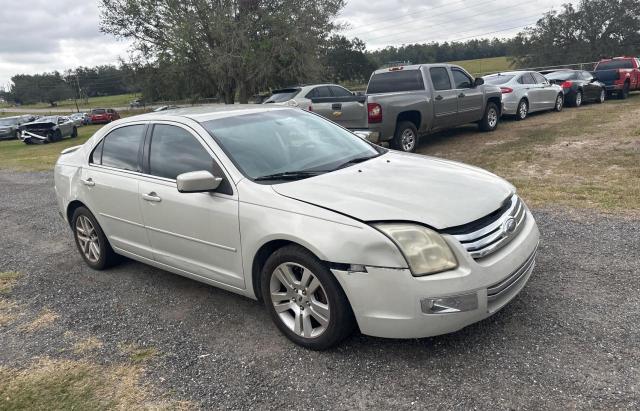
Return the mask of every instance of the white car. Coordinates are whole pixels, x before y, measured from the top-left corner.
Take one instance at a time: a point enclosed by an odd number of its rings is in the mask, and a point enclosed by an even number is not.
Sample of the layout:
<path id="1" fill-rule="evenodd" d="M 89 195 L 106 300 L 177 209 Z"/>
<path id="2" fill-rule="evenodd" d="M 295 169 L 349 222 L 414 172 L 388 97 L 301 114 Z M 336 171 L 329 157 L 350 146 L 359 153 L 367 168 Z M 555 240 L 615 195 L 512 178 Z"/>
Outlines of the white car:
<path id="1" fill-rule="evenodd" d="M 293 341 L 308 348 L 323 349 L 332 346 L 350 334 L 356 325 L 366 335 L 396 338 L 418 338 L 453 332 L 496 313 L 519 293 L 531 275 L 539 239 L 535 220 L 510 183 L 482 169 L 440 159 L 392 151 L 373 145 L 316 114 L 286 107 L 237 106 L 214 109 L 206 107 L 181 109 L 126 118 L 103 127 L 83 145 L 63 151 L 55 167 L 55 189 L 62 216 L 70 223 L 80 255 L 93 269 L 104 269 L 117 262 L 121 255 L 255 299 L 261 299 L 280 330 Z"/>

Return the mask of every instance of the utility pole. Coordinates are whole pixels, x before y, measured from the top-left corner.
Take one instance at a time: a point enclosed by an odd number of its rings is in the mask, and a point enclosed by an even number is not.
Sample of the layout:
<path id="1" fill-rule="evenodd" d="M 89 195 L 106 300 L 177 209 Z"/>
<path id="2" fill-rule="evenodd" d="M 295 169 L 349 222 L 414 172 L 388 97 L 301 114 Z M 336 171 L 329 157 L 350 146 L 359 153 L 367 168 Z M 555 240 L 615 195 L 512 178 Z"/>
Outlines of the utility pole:
<path id="1" fill-rule="evenodd" d="M 81 91 L 79 83 L 79 77 L 77 71 L 76 72 L 76 76 L 77 94 L 78 98 L 81 98 Z M 75 99 L 75 103 L 77 112 L 79 113 L 79 109 L 77 101 L 77 99 Z"/>

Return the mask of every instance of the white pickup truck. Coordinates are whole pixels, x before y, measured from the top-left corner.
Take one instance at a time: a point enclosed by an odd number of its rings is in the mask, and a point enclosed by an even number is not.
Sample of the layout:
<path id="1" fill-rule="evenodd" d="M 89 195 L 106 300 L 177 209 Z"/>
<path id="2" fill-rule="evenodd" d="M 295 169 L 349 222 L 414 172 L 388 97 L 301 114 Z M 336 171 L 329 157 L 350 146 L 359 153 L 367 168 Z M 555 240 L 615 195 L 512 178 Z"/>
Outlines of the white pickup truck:
<path id="1" fill-rule="evenodd" d="M 482 131 L 492 131 L 496 129 L 501 115 L 501 91 L 499 87 L 485 84 L 482 78 L 474 78 L 461 67 L 447 64 L 424 64 L 386 68 L 375 71 L 369 81 L 365 96 L 330 97 L 312 98 L 311 110 L 349 129 L 375 143 L 389 142 L 393 148 L 412 153 L 418 145 L 419 137 L 436 131 L 469 123 L 477 123 Z"/>

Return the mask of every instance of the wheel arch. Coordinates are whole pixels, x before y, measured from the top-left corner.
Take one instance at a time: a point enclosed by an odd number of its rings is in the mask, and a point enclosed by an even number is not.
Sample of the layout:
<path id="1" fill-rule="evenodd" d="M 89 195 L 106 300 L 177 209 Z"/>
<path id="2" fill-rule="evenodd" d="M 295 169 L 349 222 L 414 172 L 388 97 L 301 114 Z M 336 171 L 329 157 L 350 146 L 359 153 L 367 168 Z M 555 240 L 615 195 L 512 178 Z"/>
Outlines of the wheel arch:
<path id="1" fill-rule="evenodd" d="M 67 205 L 66 212 L 67 221 L 70 226 L 72 226 L 72 218 L 75 211 L 80 207 L 84 207 L 88 209 L 88 208 L 84 203 L 79 200 L 73 200 Z"/>
<path id="2" fill-rule="evenodd" d="M 403 121 L 407 121 L 413 123 L 418 131 L 422 123 L 422 116 L 420 112 L 416 110 L 408 110 L 399 113 L 396 118 L 396 125 Z"/>
<path id="3" fill-rule="evenodd" d="M 501 97 L 496 96 L 492 96 L 487 99 L 487 106 L 489 103 L 493 103 L 497 106 L 498 112 L 498 114 L 501 115 L 502 113 L 502 102 Z"/>

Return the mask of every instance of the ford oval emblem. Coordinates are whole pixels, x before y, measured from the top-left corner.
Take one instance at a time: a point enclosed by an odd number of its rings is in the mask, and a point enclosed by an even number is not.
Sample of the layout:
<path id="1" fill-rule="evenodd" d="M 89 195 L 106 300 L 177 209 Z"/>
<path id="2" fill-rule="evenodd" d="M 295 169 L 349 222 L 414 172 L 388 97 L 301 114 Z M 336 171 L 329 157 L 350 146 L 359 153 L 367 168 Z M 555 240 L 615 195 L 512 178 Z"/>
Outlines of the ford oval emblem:
<path id="1" fill-rule="evenodd" d="M 514 217 L 510 217 L 504 221 L 502 225 L 502 232 L 504 237 L 511 235 L 515 230 L 517 225 Z"/>

